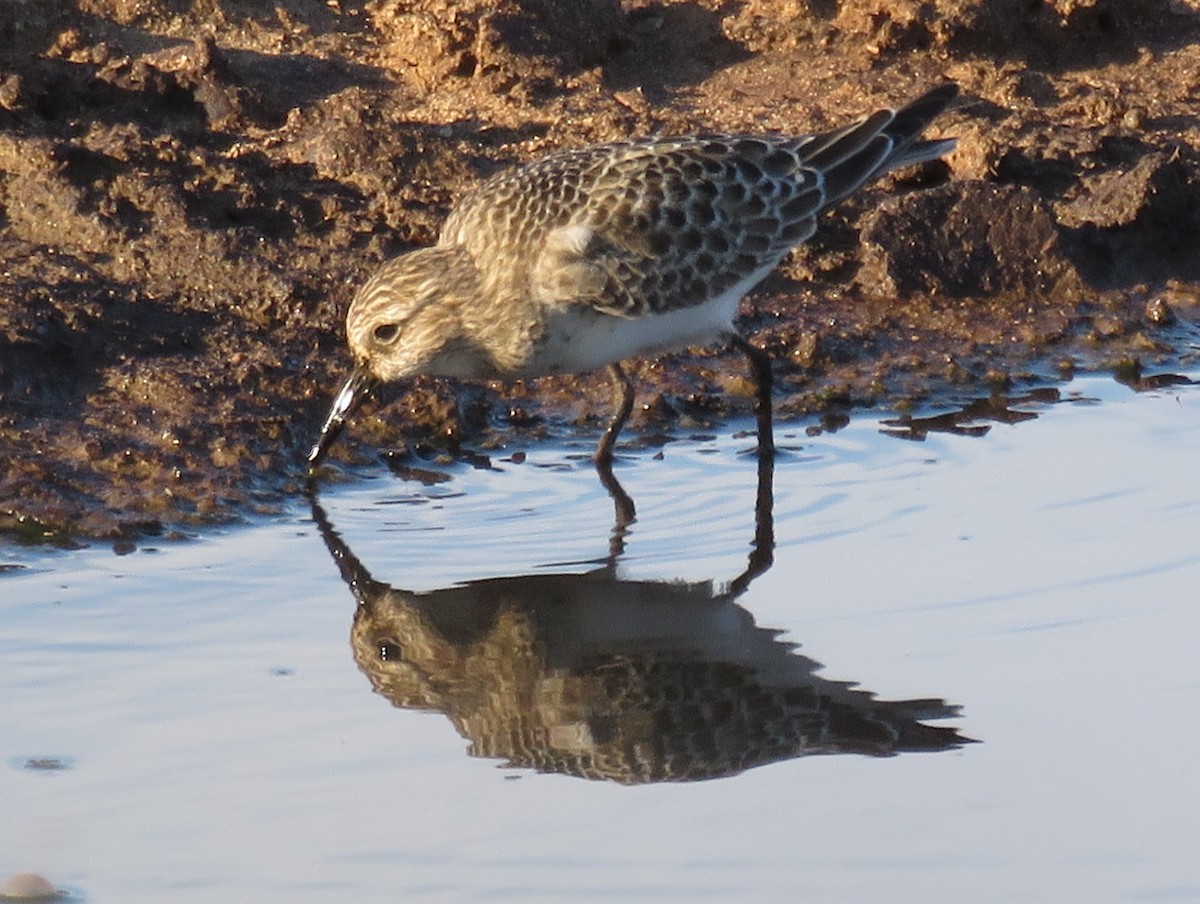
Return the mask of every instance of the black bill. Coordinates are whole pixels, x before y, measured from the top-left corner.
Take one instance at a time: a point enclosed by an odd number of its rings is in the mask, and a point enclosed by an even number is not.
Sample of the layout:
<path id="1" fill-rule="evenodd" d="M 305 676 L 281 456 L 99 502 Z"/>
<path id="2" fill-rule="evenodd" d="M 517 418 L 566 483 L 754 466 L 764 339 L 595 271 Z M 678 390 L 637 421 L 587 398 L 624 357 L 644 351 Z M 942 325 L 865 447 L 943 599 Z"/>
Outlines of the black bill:
<path id="1" fill-rule="evenodd" d="M 307 456 L 310 471 L 318 467 L 342 431 L 346 419 L 357 410 L 365 399 L 369 397 L 376 383 L 375 378 L 362 368 L 356 368 L 341 387 L 322 426 L 317 440 Z"/>

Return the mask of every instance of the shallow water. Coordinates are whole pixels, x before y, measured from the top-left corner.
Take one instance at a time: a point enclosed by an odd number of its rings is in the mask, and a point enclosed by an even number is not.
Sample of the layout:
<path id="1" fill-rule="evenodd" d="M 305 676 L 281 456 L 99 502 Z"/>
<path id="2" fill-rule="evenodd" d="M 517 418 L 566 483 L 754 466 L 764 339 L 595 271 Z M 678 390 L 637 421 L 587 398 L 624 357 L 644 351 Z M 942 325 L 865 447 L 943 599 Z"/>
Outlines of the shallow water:
<path id="1" fill-rule="evenodd" d="M 773 487 L 774 565 L 767 566 L 768 513 L 746 437 L 696 438 L 623 455 L 616 472 L 637 506 L 637 521 L 614 535 L 614 505 L 577 449 L 545 448 L 427 487 L 387 475 L 321 491 L 318 526 L 303 500 L 279 519 L 133 552 L 0 549 L 0 682 L 0 875 L 37 870 L 78 901 L 771 901 L 1200 901 L 1200 667 L 1200 471 L 1200 387 L 1179 385 L 1137 395 L 1114 382 L 1090 378 L 1012 405 L 983 437 L 932 431 L 919 443 L 886 436 L 878 419 L 862 417 L 833 435 L 782 427 Z"/>

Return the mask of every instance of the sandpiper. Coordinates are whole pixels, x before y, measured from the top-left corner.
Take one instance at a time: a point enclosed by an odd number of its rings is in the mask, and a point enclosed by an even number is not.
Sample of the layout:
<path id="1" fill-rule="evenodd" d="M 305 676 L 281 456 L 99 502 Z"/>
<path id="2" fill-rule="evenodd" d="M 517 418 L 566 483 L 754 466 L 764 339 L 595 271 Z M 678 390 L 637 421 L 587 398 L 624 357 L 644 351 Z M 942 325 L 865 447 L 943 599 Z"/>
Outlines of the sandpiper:
<path id="1" fill-rule="evenodd" d="M 953 147 L 953 140 L 924 140 L 921 133 L 957 94 L 956 85 L 947 82 L 898 109 L 882 109 L 840 129 L 798 136 L 725 134 L 630 140 L 563 151 L 493 177 L 459 201 L 448 216 L 436 246 L 409 252 L 386 263 L 359 289 L 347 313 L 347 337 L 356 365 L 335 399 L 308 460 L 312 469 L 322 461 L 344 424 L 375 385 L 425 374 L 470 379 L 515 379 L 609 368 L 619 402 L 594 454 L 598 464 L 610 463 L 615 440 L 633 405 L 634 388 L 619 364 L 623 359 L 725 339 L 746 354 L 756 381 L 759 454 L 772 455 L 770 356 L 747 341 L 732 325 L 740 299 L 767 275 L 791 249 L 812 236 L 820 213 L 884 172 L 938 158 Z"/>

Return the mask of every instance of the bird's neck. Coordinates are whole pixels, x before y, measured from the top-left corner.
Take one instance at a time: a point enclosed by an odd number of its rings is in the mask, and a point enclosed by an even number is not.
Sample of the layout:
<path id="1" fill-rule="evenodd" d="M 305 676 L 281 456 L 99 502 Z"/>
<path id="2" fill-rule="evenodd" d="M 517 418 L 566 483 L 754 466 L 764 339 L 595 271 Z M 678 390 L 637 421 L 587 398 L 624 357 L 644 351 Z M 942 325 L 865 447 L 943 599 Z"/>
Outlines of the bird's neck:
<path id="1" fill-rule="evenodd" d="M 476 265 L 464 248 L 461 253 L 470 263 L 463 262 L 464 272 L 469 272 L 471 278 L 455 280 L 458 291 L 452 302 L 455 306 L 462 338 L 460 346 L 477 351 L 481 358 L 478 376 L 502 378 L 515 376 L 521 372 L 542 332 L 542 317 L 527 288 L 527 281 L 521 272 L 501 272 Z"/>

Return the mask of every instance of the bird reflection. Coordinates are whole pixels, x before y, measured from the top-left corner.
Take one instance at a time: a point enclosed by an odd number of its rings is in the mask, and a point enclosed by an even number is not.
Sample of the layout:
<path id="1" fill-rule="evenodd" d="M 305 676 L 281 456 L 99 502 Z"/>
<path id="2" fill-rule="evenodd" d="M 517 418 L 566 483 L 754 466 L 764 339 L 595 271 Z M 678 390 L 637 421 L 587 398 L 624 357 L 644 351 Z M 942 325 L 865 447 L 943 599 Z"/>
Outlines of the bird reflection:
<path id="1" fill-rule="evenodd" d="M 399 707 L 442 712 L 469 743 L 470 755 L 502 760 L 509 766 L 627 784 L 713 779 L 781 760 L 815 754 L 855 753 L 876 756 L 956 748 L 969 741 L 952 728 L 927 725 L 922 721 L 956 716 L 959 710 L 939 699 L 883 701 L 849 683 L 818 678 L 819 663 L 800 654 L 774 630 L 757 626 L 751 613 L 735 602 L 752 580 L 772 564 L 771 461 L 760 457 L 754 546 L 745 571 L 728 583 L 622 579 L 617 562 L 625 529 L 619 510 L 615 543 L 601 567 L 574 574 L 540 574 L 469 581 L 429 592 L 413 592 L 376 581 L 333 528 L 323 508 L 312 498 L 313 517 L 357 604 L 351 635 L 354 657 L 374 689 Z"/>

